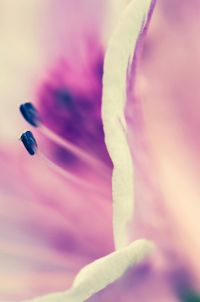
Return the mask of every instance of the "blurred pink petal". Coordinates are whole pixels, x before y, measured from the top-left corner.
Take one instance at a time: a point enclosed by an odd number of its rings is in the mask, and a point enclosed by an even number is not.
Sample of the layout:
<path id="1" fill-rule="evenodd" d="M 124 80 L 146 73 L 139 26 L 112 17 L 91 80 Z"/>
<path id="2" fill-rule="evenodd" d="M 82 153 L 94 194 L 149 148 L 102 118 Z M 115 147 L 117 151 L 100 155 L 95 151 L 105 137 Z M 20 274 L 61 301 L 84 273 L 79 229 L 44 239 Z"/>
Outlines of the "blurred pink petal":
<path id="1" fill-rule="evenodd" d="M 199 198 L 198 172 L 199 162 L 198 150 L 199 146 L 198 140 L 198 79 L 199 45 L 197 34 L 200 25 L 198 19 L 200 8 L 198 1 L 167 1 L 163 0 L 157 4 L 150 28 L 141 53 L 139 57 L 134 91 L 129 97 L 127 108 L 127 120 L 129 124 L 129 138 L 136 165 L 136 185 L 137 208 L 135 225 L 140 235 L 147 234 L 157 242 L 163 251 L 165 265 L 174 272 L 182 267 L 186 269 L 190 280 L 185 286 L 195 286 L 198 290 L 199 278 L 199 271 L 198 258 L 200 245 L 198 217 L 200 213 Z"/>

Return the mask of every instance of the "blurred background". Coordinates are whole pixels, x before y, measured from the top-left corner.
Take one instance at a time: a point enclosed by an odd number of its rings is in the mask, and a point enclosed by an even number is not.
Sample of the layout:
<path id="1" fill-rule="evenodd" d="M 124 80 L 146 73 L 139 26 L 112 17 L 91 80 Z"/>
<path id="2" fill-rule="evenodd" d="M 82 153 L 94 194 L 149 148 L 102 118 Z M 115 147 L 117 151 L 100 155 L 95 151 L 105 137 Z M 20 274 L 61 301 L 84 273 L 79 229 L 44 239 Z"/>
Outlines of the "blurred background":
<path id="1" fill-rule="evenodd" d="M 0 0 L 0 228 L 0 301 L 18 301 L 70 287 L 77 272 L 86 264 L 113 251 L 111 178 L 112 164 L 105 146 L 101 116 L 101 106 L 103 61 L 109 37 L 123 9 L 129 1 L 109 0 Z M 128 138 L 135 168 L 135 200 L 136 206 L 132 227 L 132 240 L 143 237 L 154 240 L 157 246 L 155 254 L 135 269 L 131 270 L 119 281 L 89 300 L 96 302 L 105 301 L 172 302 L 176 301 L 191 302 L 199 301 L 200 283 L 200 202 L 199 173 L 200 169 L 199 102 L 200 45 L 199 41 L 200 23 L 200 4 L 198 0 L 157 0 L 154 12 L 137 59 L 137 68 L 135 78 L 130 80 L 134 85 L 127 95 L 126 116 L 128 128 Z M 19 105 L 30 101 L 38 111 L 39 122 L 36 128 L 25 121 L 19 111 Z M 38 150 L 34 158 L 30 156 L 19 139 L 24 130 L 32 130 L 38 144 Z"/>

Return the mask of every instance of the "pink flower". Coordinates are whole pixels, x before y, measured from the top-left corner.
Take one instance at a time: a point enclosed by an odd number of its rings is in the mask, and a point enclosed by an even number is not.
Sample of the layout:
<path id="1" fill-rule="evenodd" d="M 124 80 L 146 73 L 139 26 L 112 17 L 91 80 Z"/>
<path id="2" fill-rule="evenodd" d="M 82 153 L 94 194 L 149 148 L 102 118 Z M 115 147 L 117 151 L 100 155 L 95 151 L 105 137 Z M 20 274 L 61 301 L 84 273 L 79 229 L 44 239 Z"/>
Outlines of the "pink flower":
<path id="1" fill-rule="evenodd" d="M 21 0 L 16 4 L 3 0 L 2 5 L 4 31 L 1 35 L 3 42 L 2 59 L 9 61 L 3 67 L 0 76 L 4 81 L 1 97 L 5 103 L 1 106 L 5 111 L 2 118 L 0 165 L 1 169 L 0 182 L 0 297 L 4 300 L 21 300 L 70 288 L 75 277 L 82 267 L 114 251 L 112 224 L 111 182 L 112 164 L 105 145 L 101 115 L 102 77 L 104 56 L 111 31 L 108 20 L 113 20 L 110 25 L 115 28 L 115 19 L 110 19 L 112 9 L 100 0 L 50 1 Z M 199 213 L 198 196 L 198 80 L 198 35 L 200 7 L 197 1 L 162 0 L 157 3 L 148 31 L 139 43 L 127 84 L 126 118 L 129 142 L 135 169 L 135 198 L 136 207 L 131 229 L 131 241 L 143 237 L 154 241 L 158 247 L 151 258 L 129 271 L 116 282 L 92 297 L 87 301 L 158 301 L 167 302 L 180 301 L 178 297 L 187 294 L 187 290 L 198 290 L 199 275 L 198 258 L 200 245 L 198 217 Z M 39 151 L 35 158 L 30 158 L 15 140 L 24 126 L 17 114 L 17 105 L 27 99 L 33 101 L 39 113 L 42 125 L 33 129 Z M 116 11 L 115 18 L 122 13 Z"/>

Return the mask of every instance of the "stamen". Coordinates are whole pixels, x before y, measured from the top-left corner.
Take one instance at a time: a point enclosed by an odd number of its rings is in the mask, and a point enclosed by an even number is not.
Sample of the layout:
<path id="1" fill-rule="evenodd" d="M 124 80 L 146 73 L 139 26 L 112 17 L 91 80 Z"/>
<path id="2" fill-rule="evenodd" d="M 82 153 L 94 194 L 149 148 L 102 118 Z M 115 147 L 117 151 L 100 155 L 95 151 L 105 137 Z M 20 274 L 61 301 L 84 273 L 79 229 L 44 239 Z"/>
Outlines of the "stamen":
<path id="1" fill-rule="evenodd" d="M 64 178 L 73 183 L 76 183 L 84 188 L 88 188 L 93 191 L 99 194 L 104 195 L 105 199 L 110 197 L 103 191 L 90 182 L 82 178 L 75 175 L 69 171 L 66 170 L 60 166 L 55 163 L 44 154 L 40 151 L 38 149 L 37 143 L 31 131 L 26 131 L 21 135 L 20 139 L 28 152 L 32 156 L 36 154 L 37 150 L 37 154 L 47 165 L 50 168 L 59 175 Z"/>
<path id="2" fill-rule="evenodd" d="M 59 105 L 64 106 L 66 106 L 68 109 L 73 110 L 74 110 L 74 104 L 75 106 L 74 102 L 73 97 L 66 89 L 62 89 L 55 91 L 55 97 L 57 101 L 58 99 Z"/>
<path id="3" fill-rule="evenodd" d="M 70 151 L 71 152 L 76 156 L 91 166 L 98 170 L 98 173 L 103 175 L 105 178 L 108 174 L 108 167 L 100 160 L 94 157 L 75 145 L 59 136 L 54 132 L 43 124 L 41 119 L 37 110 L 32 103 L 28 102 L 26 103 L 21 105 L 20 107 L 20 111 L 22 114 L 25 120 L 30 124 L 35 127 L 37 127 L 40 132 L 53 142 L 63 148 L 68 152 Z"/>
<path id="4" fill-rule="evenodd" d="M 64 139 L 58 135 L 54 132 L 50 130 L 50 129 L 43 125 L 41 125 L 41 126 L 39 129 L 41 132 L 43 134 L 48 138 L 58 145 L 59 145 L 67 151 L 69 152 L 70 151 L 71 152 L 86 163 L 98 170 L 100 174 L 103 174 L 104 176 L 108 175 L 107 172 L 108 172 L 108 168 L 103 162 L 89 154 L 82 149 L 71 143 L 71 142 Z"/>
<path id="5" fill-rule="evenodd" d="M 81 177 L 79 177 L 55 163 L 50 159 L 41 151 L 37 149 L 37 143 L 31 131 L 27 131 L 22 134 L 20 138 L 26 149 L 30 155 L 34 155 L 37 151 L 37 155 L 55 172 L 62 177 L 74 183 L 78 184 L 84 188 L 87 188 L 100 194 L 109 199 L 109 195 L 97 187 L 89 181 Z M 105 179 L 108 177 L 107 166 L 103 167 L 103 163 L 102 163 L 97 159 L 93 158 L 85 152 L 72 144 L 72 143 L 66 141 L 60 137 L 52 131 L 40 123 L 40 127 L 37 129 L 49 139 L 60 146 L 64 148 L 65 150 L 73 152 L 76 156 L 83 160 L 84 164 L 85 162 L 93 165 L 93 167 L 97 168 L 98 173 Z M 24 112 L 29 112 L 29 108 L 33 108 L 32 112 L 36 112 L 36 116 L 39 117 L 39 115 L 37 111 L 31 103 L 27 103 L 20 106 L 20 112 L 22 107 Z"/>
<path id="6" fill-rule="evenodd" d="M 68 181 L 69 181 L 83 187 L 84 188 L 88 188 L 93 191 L 104 196 L 104 197 L 109 199 L 109 195 L 108 195 L 98 187 L 97 187 L 92 183 L 82 178 L 77 176 L 71 172 L 67 170 L 66 170 L 57 164 L 55 163 L 44 154 L 42 152 L 38 151 L 37 154 L 45 163 L 50 169 L 60 176 Z"/>
<path id="7" fill-rule="evenodd" d="M 40 123 L 39 115 L 37 111 L 33 105 L 31 104 L 33 103 L 28 102 L 23 104 L 19 107 L 20 111 L 25 120 L 30 124 L 35 127 L 38 127 Z"/>
<path id="8" fill-rule="evenodd" d="M 37 143 L 31 131 L 27 131 L 25 132 L 21 135 L 20 139 L 28 152 L 30 155 L 34 155 L 36 153 L 37 149 Z"/>

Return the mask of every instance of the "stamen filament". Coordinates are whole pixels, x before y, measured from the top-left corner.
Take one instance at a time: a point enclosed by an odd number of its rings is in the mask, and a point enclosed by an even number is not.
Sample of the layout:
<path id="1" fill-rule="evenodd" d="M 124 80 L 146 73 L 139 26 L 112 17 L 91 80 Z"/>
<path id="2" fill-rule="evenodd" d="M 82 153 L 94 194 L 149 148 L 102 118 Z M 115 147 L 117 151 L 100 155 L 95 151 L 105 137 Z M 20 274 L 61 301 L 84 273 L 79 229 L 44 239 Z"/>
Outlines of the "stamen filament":
<path id="1" fill-rule="evenodd" d="M 88 188 L 93 191 L 99 194 L 103 195 L 108 198 L 109 198 L 109 195 L 108 195 L 104 192 L 95 186 L 90 182 L 86 180 L 86 182 L 83 178 L 76 176 L 68 170 L 66 170 L 60 166 L 56 164 L 52 161 L 45 155 L 40 151 L 38 151 L 37 154 L 41 160 L 42 159 L 45 163 L 45 164 L 59 175 L 69 181 L 83 187 L 84 188 Z"/>
<path id="2" fill-rule="evenodd" d="M 41 125 L 42 126 L 37 129 L 49 139 L 58 145 L 62 147 L 68 151 L 70 151 L 79 158 L 91 166 L 96 168 L 97 169 L 99 174 L 103 174 L 104 177 L 108 176 L 108 167 L 101 161 L 95 158 L 90 154 L 89 154 L 82 149 L 76 146 L 70 142 L 64 139 L 51 130 L 45 126 L 41 124 Z"/>
<path id="3" fill-rule="evenodd" d="M 95 158 L 92 154 L 88 154 L 87 152 L 68 141 L 63 138 L 47 127 L 43 124 L 37 109 L 35 107 L 32 103 L 28 102 L 21 104 L 19 108 L 21 113 L 24 118 L 30 125 L 35 127 L 36 128 L 44 135 L 53 142 L 66 150 L 71 152 L 75 155 L 93 168 L 98 171 L 98 174 L 100 174 L 104 177 L 108 177 L 108 169 L 107 165 L 97 158 Z M 28 149 L 28 152 L 32 155 L 34 155 L 30 153 Z"/>

